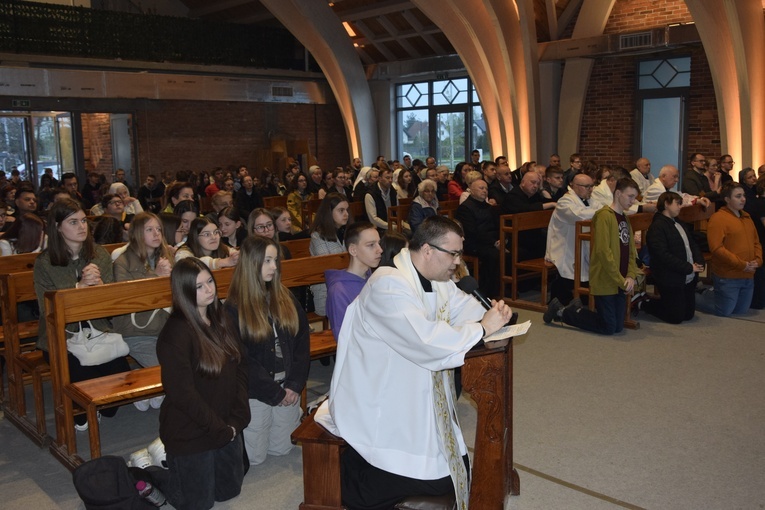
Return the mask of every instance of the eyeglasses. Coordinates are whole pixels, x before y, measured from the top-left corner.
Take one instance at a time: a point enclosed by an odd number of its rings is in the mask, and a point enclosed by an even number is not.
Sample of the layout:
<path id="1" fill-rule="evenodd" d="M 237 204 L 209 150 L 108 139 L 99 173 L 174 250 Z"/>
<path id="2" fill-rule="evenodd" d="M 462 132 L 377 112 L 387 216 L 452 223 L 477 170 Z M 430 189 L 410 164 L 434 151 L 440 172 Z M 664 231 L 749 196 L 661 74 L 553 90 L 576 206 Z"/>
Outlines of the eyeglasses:
<path id="1" fill-rule="evenodd" d="M 447 250 L 434 244 L 429 244 L 431 247 L 439 251 L 447 254 L 451 256 L 456 259 L 457 258 L 461 258 L 463 255 L 464 251 L 462 250 L 457 250 L 453 251 L 451 250 Z"/>
<path id="2" fill-rule="evenodd" d="M 108 201 L 108 205 L 124 205 L 123 201 L 121 200 L 113 200 L 109 202 Z"/>
<path id="3" fill-rule="evenodd" d="M 576 183 L 573 183 L 574 185 L 579 186 L 586 189 L 593 189 L 594 187 L 595 186 L 591 184 L 589 185 L 584 185 Z M 609 177 L 608 177 L 609 179 L 611 178 Z"/>
<path id="4" fill-rule="evenodd" d="M 274 225 L 273 222 L 261 225 L 256 225 L 253 227 L 253 231 L 260 233 L 270 230 L 274 230 Z"/>
<path id="5" fill-rule="evenodd" d="M 220 230 L 215 230 L 211 232 L 209 231 L 205 232 L 201 232 L 199 233 L 199 237 L 209 238 L 212 237 L 218 237 L 222 234 Z"/>

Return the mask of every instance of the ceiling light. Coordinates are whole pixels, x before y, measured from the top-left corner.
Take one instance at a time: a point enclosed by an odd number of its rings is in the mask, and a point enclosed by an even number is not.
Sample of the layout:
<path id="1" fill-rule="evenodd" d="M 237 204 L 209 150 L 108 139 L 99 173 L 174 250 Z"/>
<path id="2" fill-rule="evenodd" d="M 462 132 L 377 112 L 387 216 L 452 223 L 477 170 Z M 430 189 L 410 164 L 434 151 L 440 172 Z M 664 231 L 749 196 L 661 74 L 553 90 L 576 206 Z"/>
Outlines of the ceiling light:
<path id="1" fill-rule="evenodd" d="M 343 25 L 346 30 L 346 31 L 350 37 L 356 37 L 357 34 L 355 32 L 348 22 L 343 22 Z"/>

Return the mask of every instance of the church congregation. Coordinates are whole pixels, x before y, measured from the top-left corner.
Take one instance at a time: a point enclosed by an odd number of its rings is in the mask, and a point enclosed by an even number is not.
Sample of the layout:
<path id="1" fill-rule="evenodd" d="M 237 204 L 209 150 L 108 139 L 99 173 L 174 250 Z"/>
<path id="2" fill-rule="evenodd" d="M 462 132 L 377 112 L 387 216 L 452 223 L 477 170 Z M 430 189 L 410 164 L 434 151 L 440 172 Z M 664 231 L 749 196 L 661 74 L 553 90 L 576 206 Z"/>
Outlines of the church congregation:
<path id="1" fill-rule="evenodd" d="M 745 508 L 765 505 L 756 477 L 762 471 L 765 446 L 757 425 L 765 414 L 755 395 L 765 373 L 758 329 L 765 320 L 765 69 L 765 0 L 459 0 L 176 0 L 17 1 L 0 3 L 0 465 L 7 508 L 232 508 L 324 510 L 529 510 L 606 508 Z"/>

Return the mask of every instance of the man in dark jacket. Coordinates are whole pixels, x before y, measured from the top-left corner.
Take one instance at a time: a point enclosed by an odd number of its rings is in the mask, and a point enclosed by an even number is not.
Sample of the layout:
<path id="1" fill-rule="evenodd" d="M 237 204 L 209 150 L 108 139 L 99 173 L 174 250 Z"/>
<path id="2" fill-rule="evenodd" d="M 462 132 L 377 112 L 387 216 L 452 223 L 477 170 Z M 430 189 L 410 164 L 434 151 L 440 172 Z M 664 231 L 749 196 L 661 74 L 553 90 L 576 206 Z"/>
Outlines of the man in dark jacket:
<path id="1" fill-rule="evenodd" d="M 657 211 L 647 234 L 647 243 L 651 259 L 650 265 L 661 299 L 644 301 L 640 307 L 666 322 L 676 324 L 692 319 L 695 313 L 695 290 L 699 272 L 704 271 L 704 258 L 692 235 L 683 224 L 676 221 L 683 204 L 682 196 L 673 192 L 665 192 L 658 198 Z"/>
<path id="2" fill-rule="evenodd" d="M 683 176 L 682 188 L 682 192 L 691 195 L 708 198 L 710 200 L 715 201 L 719 199 L 719 193 L 711 191 L 709 181 L 705 174 L 705 168 L 706 160 L 703 154 L 695 153 L 690 160 L 691 168 L 687 170 Z"/>
<path id="3" fill-rule="evenodd" d="M 260 193 L 254 188 L 254 179 L 249 175 L 247 175 L 242 178 L 242 186 L 238 192 L 237 190 L 234 201 L 235 206 L 240 216 L 246 221 L 251 211 L 256 208 L 264 207 L 264 203 Z"/>
<path id="4" fill-rule="evenodd" d="M 539 192 L 542 185 L 541 175 L 534 171 L 530 171 L 524 175 L 519 186 L 515 187 L 505 196 L 501 205 L 502 214 L 512 214 L 523 213 L 555 208 L 556 203 L 543 198 Z M 525 260 L 544 257 L 546 247 L 546 230 L 541 229 L 537 230 L 529 230 L 519 233 L 518 260 Z"/>
<path id="5" fill-rule="evenodd" d="M 499 237 L 499 220 L 496 209 L 487 202 L 488 192 L 488 187 L 485 181 L 479 179 L 470 184 L 470 196 L 455 210 L 455 218 L 461 222 L 465 234 L 463 248 L 466 254 L 479 257 L 479 288 L 486 296 L 493 297 L 498 295 L 500 287 L 499 260 L 500 254 L 505 252 L 504 247 L 500 248 Z"/>

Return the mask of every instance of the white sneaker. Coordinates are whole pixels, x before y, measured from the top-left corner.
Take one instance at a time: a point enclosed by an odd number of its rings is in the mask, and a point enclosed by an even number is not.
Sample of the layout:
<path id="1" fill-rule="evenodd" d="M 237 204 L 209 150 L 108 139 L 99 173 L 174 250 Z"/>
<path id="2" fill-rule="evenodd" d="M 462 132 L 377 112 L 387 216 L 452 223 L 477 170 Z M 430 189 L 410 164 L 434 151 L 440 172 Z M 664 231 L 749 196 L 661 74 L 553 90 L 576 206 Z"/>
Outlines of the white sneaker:
<path id="1" fill-rule="evenodd" d="M 160 409 L 162 403 L 165 397 L 163 394 L 162 396 L 160 396 L 149 399 L 149 403 L 152 409 Z"/>
<path id="2" fill-rule="evenodd" d="M 84 424 L 80 425 L 76 423 L 74 425 L 75 430 L 80 432 L 87 431 L 89 427 L 89 425 L 87 421 Z M 100 411 L 98 412 L 97 413 L 97 417 L 99 424 L 101 420 L 101 415 Z"/>
<path id="3" fill-rule="evenodd" d="M 150 399 L 145 399 L 147 400 L 137 401 L 133 403 L 136 408 L 140 411 L 143 412 L 147 411 L 150 407 Z"/>
<path id="4" fill-rule="evenodd" d="M 156 438 L 147 448 L 148 452 L 151 456 L 152 462 L 153 465 L 167 469 L 167 465 L 165 448 L 160 438 Z"/>
<path id="5" fill-rule="evenodd" d="M 152 458 L 147 449 L 145 448 L 135 452 L 130 455 L 128 463 L 128 467 L 133 467 L 140 468 L 144 469 L 152 465 Z"/>

